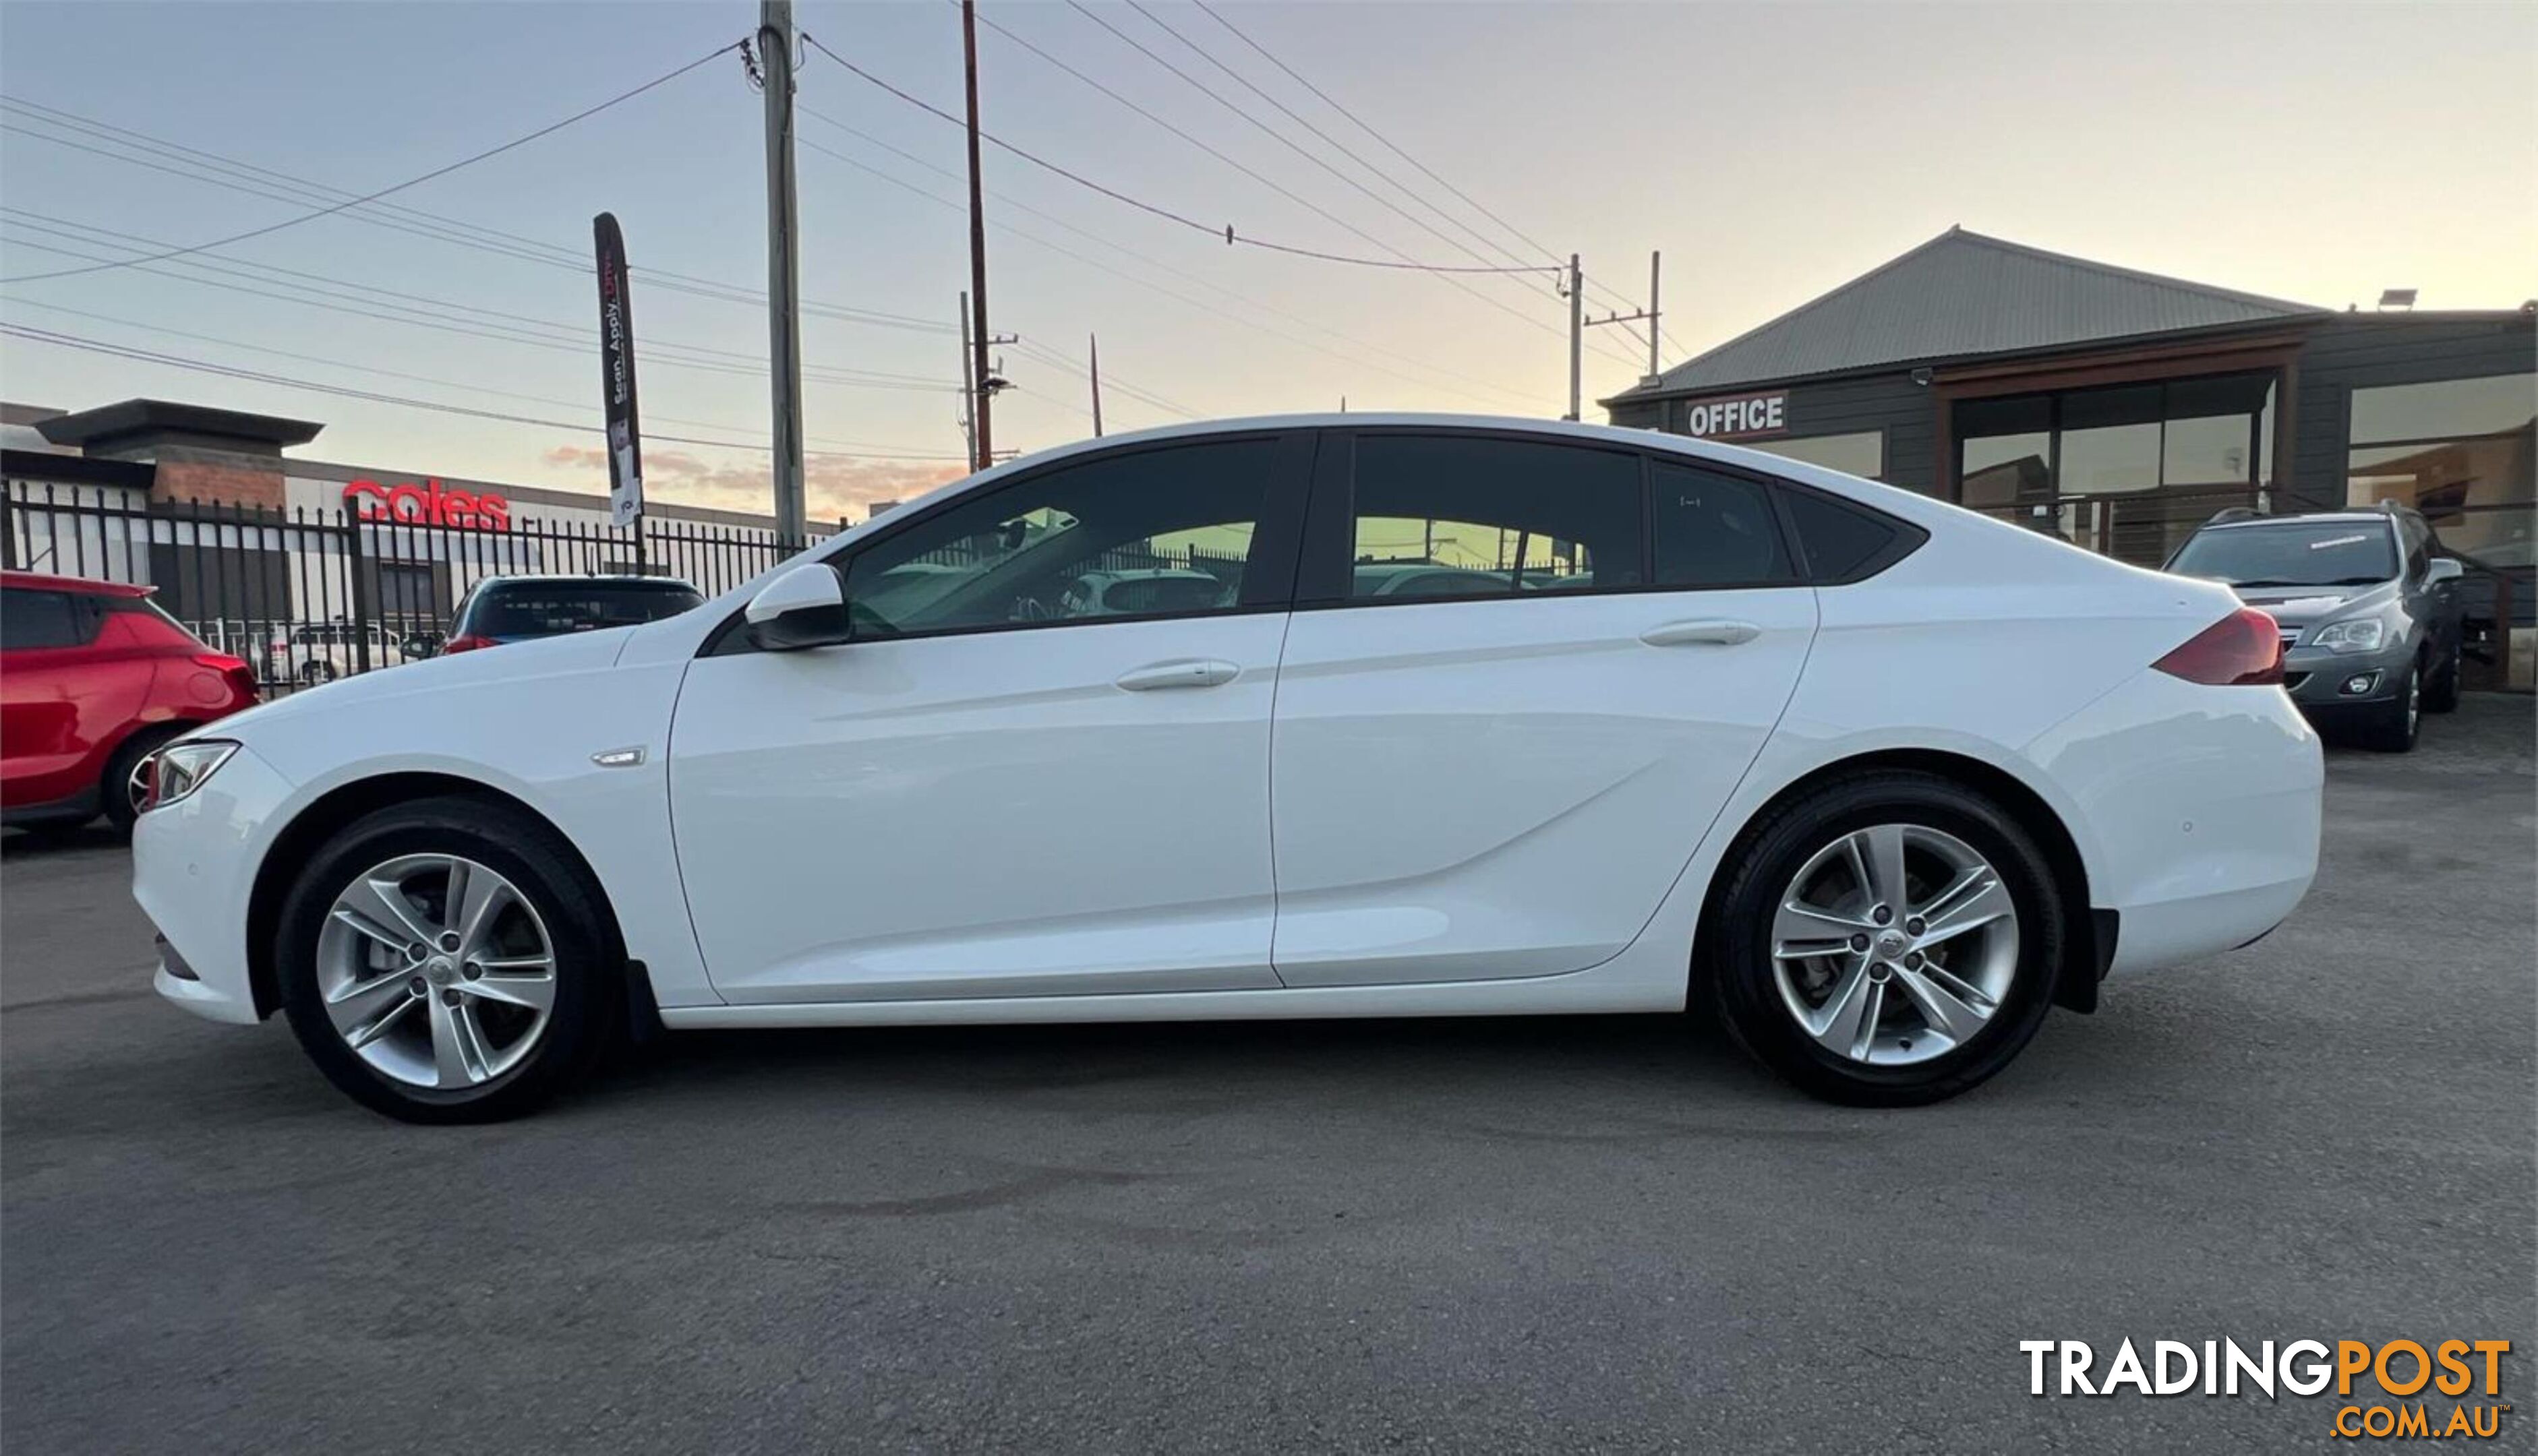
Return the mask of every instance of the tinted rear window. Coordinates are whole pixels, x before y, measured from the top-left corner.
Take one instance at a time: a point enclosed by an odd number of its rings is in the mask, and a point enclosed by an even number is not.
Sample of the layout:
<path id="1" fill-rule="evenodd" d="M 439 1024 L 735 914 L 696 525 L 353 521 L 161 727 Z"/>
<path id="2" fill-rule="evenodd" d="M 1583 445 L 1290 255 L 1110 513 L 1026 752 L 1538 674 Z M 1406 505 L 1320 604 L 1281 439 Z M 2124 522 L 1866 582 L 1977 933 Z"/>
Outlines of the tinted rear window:
<path id="1" fill-rule="evenodd" d="M 493 637 L 538 636 L 641 624 L 677 615 L 701 604 L 702 597 L 690 587 L 576 583 L 552 586 L 526 585 L 501 588 L 482 596 L 469 613 L 465 631 Z"/>
<path id="2" fill-rule="evenodd" d="M 1904 527 L 1864 510 L 1853 508 L 1813 493 L 1790 490 L 1783 496 L 1812 579 L 1836 582 L 1852 576 L 1894 544 Z"/>
<path id="3" fill-rule="evenodd" d="M 0 593 L 0 649 L 33 649 L 79 645 L 87 639 L 88 617 L 71 593 L 23 589 L 9 589 Z"/>

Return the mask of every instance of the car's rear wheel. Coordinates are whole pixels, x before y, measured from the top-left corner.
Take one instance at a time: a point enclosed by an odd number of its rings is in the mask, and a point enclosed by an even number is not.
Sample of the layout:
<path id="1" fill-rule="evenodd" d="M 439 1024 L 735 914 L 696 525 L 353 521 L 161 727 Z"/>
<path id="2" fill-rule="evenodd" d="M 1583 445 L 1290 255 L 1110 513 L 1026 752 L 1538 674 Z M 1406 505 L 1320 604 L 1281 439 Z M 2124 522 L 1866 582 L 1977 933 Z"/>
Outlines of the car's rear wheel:
<path id="1" fill-rule="evenodd" d="M 160 725 L 133 733 L 109 759 L 99 783 L 100 809 L 117 833 L 129 833 L 150 792 L 151 756 L 191 725 Z"/>
<path id="2" fill-rule="evenodd" d="M 2424 675 L 2419 664 L 2410 663 L 2391 697 L 2384 703 L 2372 708 L 2359 730 L 2366 746 L 2380 752 L 2403 753 L 2411 751 L 2417 743 L 2425 701 Z"/>
<path id="3" fill-rule="evenodd" d="M 339 1089 L 377 1111 L 416 1122 L 477 1122 L 518 1116 L 585 1077 L 615 1026 L 621 969 L 600 893 L 564 841 L 548 826 L 504 806 L 472 800 L 433 799 L 383 809 L 344 828 L 314 856 L 282 911 L 277 962 L 283 1002 L 297 1036 L 317 1066 Z"/>
<path id="4" fill-rule="evenodd" d="M 1741 837 L 1703 959 L 1717 1005 L 1736 1039 L 1767 1065 L 1817 1097 L 1856 1105 L 1911 1105 L 1950 1097 L 1995 1075 L 2032 1039 L 2047 1011 L 2064 942 L 2065 911 L 2049 868 L 2029 833 L 1996 802 L 1951 779 L 1918 770 L 1892 770 L 1837 778 L 1780 807 Z"/>

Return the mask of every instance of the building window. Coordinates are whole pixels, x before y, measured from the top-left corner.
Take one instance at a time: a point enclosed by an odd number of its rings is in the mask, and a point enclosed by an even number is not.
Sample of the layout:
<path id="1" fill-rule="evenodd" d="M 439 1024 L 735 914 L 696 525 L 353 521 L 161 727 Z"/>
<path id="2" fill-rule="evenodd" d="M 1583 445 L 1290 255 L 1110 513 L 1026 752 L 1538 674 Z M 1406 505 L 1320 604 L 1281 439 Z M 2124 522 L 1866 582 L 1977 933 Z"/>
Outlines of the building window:
<path id="1" fill-rule="evenodd" d="M 2157 564 L 2220 507 L 2253 503 L 2257 490 L 2271 482 L 2276 374 L 2266 371 L 1962 401 L 1954 409 L 1960 502 L 2139 564 Z"/>
<path id="2" fill-rule="evenodd" d="M 1745 447 L 1867 479 L 1882 479 L 1884 434 L 1882 430 L 1847 433 L 1735 442 Z"/>
<path id="3" fill-rule="evenodd" d="M 2431 522 L 2444 551 L 2460 558 L 2471 568 L 2466 588 L 2469 646 L 2485 681 L 2524 689 L 2533 685 L 2532 657 L 2538 643 L 2538 572 L 2533 572 L 2533 518 L 2538 506 L 2538 466 L 2533 466 L 2533 440 L 2538 440 L 2538 375 L 2523 373 L 2353 390 L 2346 502 L 2366 506 L 2387 499 L 2413 505 Z"/>

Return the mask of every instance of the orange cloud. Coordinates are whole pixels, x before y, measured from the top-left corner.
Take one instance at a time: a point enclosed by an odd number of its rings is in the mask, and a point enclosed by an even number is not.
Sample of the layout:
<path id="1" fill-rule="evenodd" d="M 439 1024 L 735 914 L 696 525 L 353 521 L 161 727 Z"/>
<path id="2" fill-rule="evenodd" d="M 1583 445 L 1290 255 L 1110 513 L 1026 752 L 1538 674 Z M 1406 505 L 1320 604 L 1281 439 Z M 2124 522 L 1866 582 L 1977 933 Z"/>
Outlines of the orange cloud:
<path id="1" fill-rule="evenodd" d="M 826 454 L 806 461 L 807 511 L 815 520 L 861 519 L 874 501 L 909 499 L 966 473 L 956 464 L 860 459 Z M 647 494 L 661 501 L 764 514 L 770 508 L 771 477 L 765 463 L 717 464 L 685 450 L 647 451 L 644 462 Z M 547 465 L 605 474 L 607 453 L 600 447 L 557 445 L 542 454 Z"/>

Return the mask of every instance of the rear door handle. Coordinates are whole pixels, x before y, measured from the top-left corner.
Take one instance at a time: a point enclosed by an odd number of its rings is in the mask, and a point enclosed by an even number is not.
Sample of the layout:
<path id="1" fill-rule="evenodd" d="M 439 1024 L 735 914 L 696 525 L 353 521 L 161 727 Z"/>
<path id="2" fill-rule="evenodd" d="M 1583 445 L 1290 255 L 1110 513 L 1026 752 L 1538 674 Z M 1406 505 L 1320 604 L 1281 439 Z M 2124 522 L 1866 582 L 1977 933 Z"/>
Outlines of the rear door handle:
<path id="1" fill-rule="evenodd" d="M 1130 692 L 1214 687 L 1233 682 L 1239 674 L 1240 668 L 1235 663 L 1213 659 L 1182 659 L 1152 664 L 1127 672 L 1114 680 L 1117 687 Z"/>
<path id="2" fill-rule="evenodd" d="M 1735 645 L 1749 641 L 1761 634 L 1761 629 L 1753 623 L 1713 619 L 1676 622 L 1658 626 L 1641 633 L 1640 640 L 1652 646 L 1701 645 Z"/>

